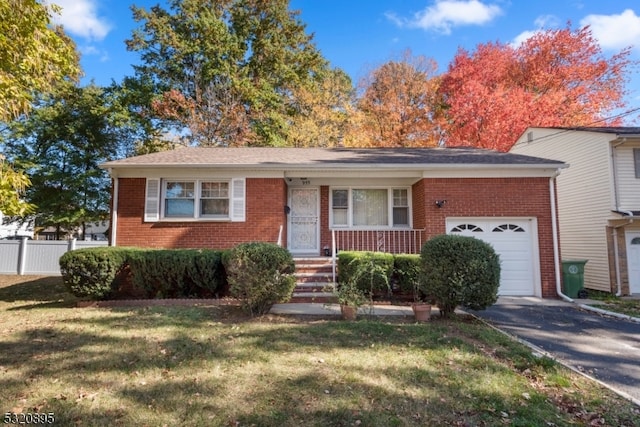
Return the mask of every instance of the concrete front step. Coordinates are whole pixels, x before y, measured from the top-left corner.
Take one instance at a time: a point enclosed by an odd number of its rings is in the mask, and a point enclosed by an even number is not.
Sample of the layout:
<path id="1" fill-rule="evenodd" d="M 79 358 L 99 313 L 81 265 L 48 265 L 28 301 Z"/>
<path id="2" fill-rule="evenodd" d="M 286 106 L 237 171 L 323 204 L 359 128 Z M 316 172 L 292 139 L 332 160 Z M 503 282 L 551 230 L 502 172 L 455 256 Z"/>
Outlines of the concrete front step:
<path id="1" fill-rule="evenodd" d="M 298 282 L 295 287 L 294 292 L 333 292 L 335 289 L 335 285 L 330 282 L 323 281 L 321 282 Z"/>
<path id="2" fill-rule="evenodd" d="M 332 274 L 320 273 L 296 273 L 295 276 L 298 283 L 316 283 L 320 282 L 327 283 L 332 283 Z"/>
<path id="3" fill-rule="evenodd" d="M 293 303 L 336 303 L 338 300 L 336 294 L 329 292 L 294 292 L 290 301 L 288 302 Z"/>
<path id="4" fill-rule="evenodd" d="M 337 297 L 334 291 L 336 286 L 329 282 L 314 282 L 302 283 L 298 282 L 292 296 L 291 302 L 316 302 L 329 303 L 337 301 Z"/>
<path id="5" fill-rule="evenodd" d="M 299 303 L 303 302 L 307 303 L 311 302 L 326 303 L 338 302 L 335 293 L 331 290 L 335 289 L 333 282 L 333 268 L 331 258 L 323 257 L 298 257 L 294 259 L 296 267 L 295 275 L 297 280 L 297 284 L 292 297 L 291 302 Z"/>

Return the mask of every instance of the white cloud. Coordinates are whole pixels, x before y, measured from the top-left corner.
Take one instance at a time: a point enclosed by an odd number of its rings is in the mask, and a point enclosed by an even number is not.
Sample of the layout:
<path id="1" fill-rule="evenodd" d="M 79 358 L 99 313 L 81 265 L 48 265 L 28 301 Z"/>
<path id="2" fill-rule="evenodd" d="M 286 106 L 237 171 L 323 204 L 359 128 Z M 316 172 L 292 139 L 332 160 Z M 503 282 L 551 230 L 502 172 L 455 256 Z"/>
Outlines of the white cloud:
<path id="1" fill-rule="evenodd" d="M 527 40 L 545 29 L 549 29 L 558 27 L 560 22 L 559 18 L 554 15 L 541 15 L 534 20 L 535 30 L 526 30 L 521 33 L 514 38 L 510 44 L 514 47 L 518 47 Z"/>
<path id="2" fill-rule="evenodd" d="M 535 19 L 534 23 L 538 29 L 548 28 L 555 28 L 559 26 L 560 22 L 559 18 L 554 15 L 541 15 Z"/>
<path id="3" fill-rule="evenodd" d="M 541 31 L 542 30 L 526 30 L 528 31 L 524 31 L 514 38 L 514 40 L 510 43 L 513 47 L 517 47 L 519 46 L 527 40 L 535 35 Z"/>
<path id="4" fill-rule="evenodd" d="M 450 34 L 453 27 L 469 25 L 484 25 L 503 13 L 499 6 L 485 4 L 481 1 L 477 0 L 437 0 L 434 4 L 417 13 L 411 18 L 402 18 L 393 13 L 387 13 L 386 17 L 400 27 L 418 28 L 426 30 L 433 30 L 445 34 Z"/>
<path id="5" fill-rule="evenodd" d="M 636 15 L 632 9 L 627 9 L 620 14 L 608 15 L 588 15 L 580 21 L 581 26 L 589 25 L 593 35 L 599 42 L 602 49 L 621 49 L 632 45 L 640 39 L 640 17 Z"/>
<path id="6" fill-rule="evenodd" d="M 103 40 L 111 29 L 110 25 L 105 18 L 99 17 L 96 10 L 97 8 L 96 0 L 47 0 L 46 3 L 54 3 L 61 7 L 60 15 L 54 17 L 54 22 L 63 25 L 66 31 L 71 34 L 90 40 Z"/>

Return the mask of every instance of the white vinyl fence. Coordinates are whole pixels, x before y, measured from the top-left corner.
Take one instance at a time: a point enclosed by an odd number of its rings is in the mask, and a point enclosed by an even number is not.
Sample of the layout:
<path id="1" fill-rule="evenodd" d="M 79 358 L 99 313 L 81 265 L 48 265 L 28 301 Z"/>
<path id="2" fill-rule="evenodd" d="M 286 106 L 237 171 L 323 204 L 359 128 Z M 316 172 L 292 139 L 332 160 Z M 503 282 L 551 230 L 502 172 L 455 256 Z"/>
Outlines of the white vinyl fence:
<path id="1" fill-rule="evenodd" d="M 73 239 L 66 241 L 62 241 L 30 240 L 25 238 L 21 240 L 0 240 L 0 274 L 37 275 L 60 275 L 59 258 L 68 251 L 89 247 L 98 247 L 107 246 L 109 242 L 103 241 L 80 241 Z"/>

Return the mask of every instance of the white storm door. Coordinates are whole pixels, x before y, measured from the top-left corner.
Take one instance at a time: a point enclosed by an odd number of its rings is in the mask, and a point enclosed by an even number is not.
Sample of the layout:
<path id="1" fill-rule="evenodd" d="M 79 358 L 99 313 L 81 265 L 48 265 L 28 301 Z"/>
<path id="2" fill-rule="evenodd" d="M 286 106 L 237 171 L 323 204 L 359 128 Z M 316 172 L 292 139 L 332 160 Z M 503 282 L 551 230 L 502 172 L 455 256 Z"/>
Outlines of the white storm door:
<path id="1" fill-rule="evenodd" d="M 319 245 L 319 189 L 306 187 L 298 188 L 294 188 L 289 189 L 290 209 L 289 216 L 288 233 L 289 237 L 288 248 L 291 253 L 318 255 L 320 250 Z"/>
<path id="2" fill-rule="evenodd" d="M 627 257 L 630 291 L 632 294 L 636 293 L 640 293 L 640 232 L 626 232 L 627 246 Z"/>

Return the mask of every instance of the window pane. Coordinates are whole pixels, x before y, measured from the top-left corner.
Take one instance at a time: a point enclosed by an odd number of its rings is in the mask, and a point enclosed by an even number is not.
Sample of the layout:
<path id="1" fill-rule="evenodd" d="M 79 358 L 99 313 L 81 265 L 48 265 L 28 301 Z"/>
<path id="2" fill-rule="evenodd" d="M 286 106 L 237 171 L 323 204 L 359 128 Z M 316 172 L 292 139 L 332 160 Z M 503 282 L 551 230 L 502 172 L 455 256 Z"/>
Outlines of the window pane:
<path id="1" fill-rule="evenodd" d="M 201 198 L 228 198 L 228 182 L 201 182 Z"/>
<path id="2" fill-rule="evenodd" d="M 409 224 L 408 207 L 393 207 L 393 226 L 408 226 Z"/>
<path id="3" fill-rule="evenodd" d="M 387 189 L 375 189 L 357 190 L 352 190 L 353 206 L 353 226 L 389 226 L 388 215 Z"/>
<path id="4" fill-rule="evenodd" d="M 165 217 L 194 217 L 194 199 L 165 199 Z"/>
<path id="5" fill-rule="evenodd" d="M 340 226 L 344 226 L 348 225 L 348 209 L 340 208 L 336 209 L 333 209 L 333 225 Z"/>
<path id="6" fill-rule="evenodd" d="M 167 182 L 166 189 L 166 198 L 194 198 L 194 182 Z"/>
<path id="7" fill-rule="evenodd" d="M 406 189 L 394 189 L 393 192 L 393 206 L 408 206 L 408 193 Z"/>
<path id="8" fill-rule="evenodd" d="M 339 207 L 344 208 L 348 208 L 348 190 L 333 190 L 332 195 L 332 204 L 334 208 Z"/>
<path id="9" fill-rule="evenodd" d="M 229 212 L 229 199 L 201 199 L 201 216 L 228 216 Z"/>

